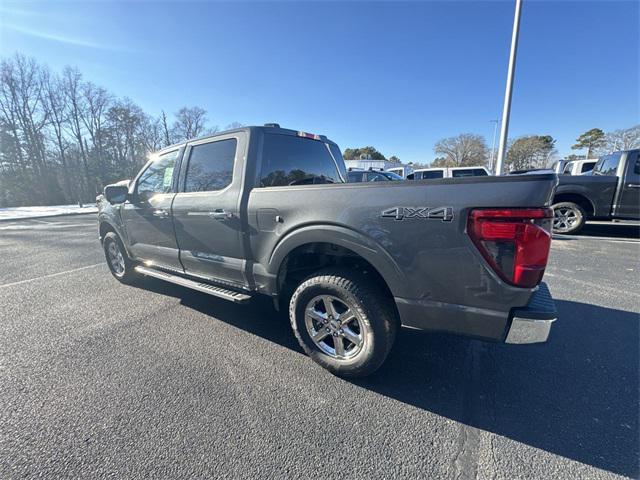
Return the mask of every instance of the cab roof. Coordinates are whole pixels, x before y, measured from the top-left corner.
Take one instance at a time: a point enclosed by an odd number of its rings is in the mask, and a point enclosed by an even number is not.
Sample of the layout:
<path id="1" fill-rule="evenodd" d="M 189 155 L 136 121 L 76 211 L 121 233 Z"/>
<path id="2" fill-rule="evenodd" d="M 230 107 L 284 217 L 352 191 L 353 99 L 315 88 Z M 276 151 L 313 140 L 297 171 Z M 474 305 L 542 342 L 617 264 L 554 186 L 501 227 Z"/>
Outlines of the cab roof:
<path id="1" fill-rule="evenodd" d="M 213 139 L 217 137 L 237 132 L 248 132 L 250 135 L 254 133 L 261 132 L 267 134 L 274 134 L 295 136 L 299 136 L 304 138 L 308 138 L 336 145 L 336 144 L 325 136 L 302 131 L 283 128 L 277 123 L 268 123 L 261 126 L 245 126 L 227 130 L 216 132 L 212 134 L 206 135 L 181 142 L 165 147 L 157 152 L 159 154 L 184 146 L 189 143 L 209 139 Z"/>

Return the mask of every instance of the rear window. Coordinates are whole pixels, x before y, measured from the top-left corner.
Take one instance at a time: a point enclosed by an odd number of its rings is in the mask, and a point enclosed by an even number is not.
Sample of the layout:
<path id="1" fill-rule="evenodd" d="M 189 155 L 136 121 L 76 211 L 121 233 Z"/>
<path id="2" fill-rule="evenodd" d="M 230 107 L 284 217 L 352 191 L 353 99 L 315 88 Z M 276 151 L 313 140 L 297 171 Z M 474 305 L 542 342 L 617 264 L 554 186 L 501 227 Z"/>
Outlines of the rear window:
<path id="1" fill-rule="evenodd" d="M 581 173 L 589 172 L 589 171 L 593 170 L 595 164 L 593 163 L 584 163 L 581 168 Z"/>
<path id="2" fill-rule="evenodd" d="M 425 179 L 440 179 L 444 177 L 444 172 L 441 170 L 435 170 L 433 171 L 429 171 L 421 172 L 417 173 L 421 176 L 418 178 Z"/>
<path id="3" fill-rule="evenodd" d="M 261 171 L 259 183 L 261 187 L 333 183 L 343 183 L 337 168 L 325 142 L 290 135 L 266 134 L 264 140 Z"/>
<path id="4" fill-rule="evenodd" d="M 593 169 L 594 174 L 601 175 L 616 175 L 618 164 L 621 156 L 620 152 L 615 154 L 607 155 L 600 158 Z"/>
<path id="5" fill-rule="evenodd" d="M 452 177 L 456 178 L 458 177 L 481 176 L 487 176 L 487 172 L 481 168 L 472 168 L 468 169 L 461 169 L 452 171 Z"/>

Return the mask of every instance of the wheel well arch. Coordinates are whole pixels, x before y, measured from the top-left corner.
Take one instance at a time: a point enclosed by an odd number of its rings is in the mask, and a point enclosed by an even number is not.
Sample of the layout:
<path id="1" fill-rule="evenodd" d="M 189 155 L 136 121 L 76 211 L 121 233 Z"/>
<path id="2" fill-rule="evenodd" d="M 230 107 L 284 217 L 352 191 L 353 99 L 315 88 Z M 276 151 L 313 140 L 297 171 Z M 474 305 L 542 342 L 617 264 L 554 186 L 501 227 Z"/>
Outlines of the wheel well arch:
<path id="1" fill-rule="evenodd" d="M 115 227 L 108 222 L 106 221 L 101 221 L 99 225 L 99 235 L 101 240 L 105 238 L 104 237 L 107 233 L 112 232 L 117 233 Z"/>
<path id="2" fill-rule="evenodd" d="M 559 193 L 554 196 L 553 200 L 553 204 L 564 202 L 569 202 L 574 203 L 578 205 L 586 212 L 588 216 L 594 216 L 594 207 L 591 201 L 585 196 L 578 193 Z"/>
<path id="3" fill-rule="evenodd" d="M 287 299 L 292 293 L 296 286 L 300 284 L 303 280 L 314 272 L 329 267 L 342 267 L 349 268 L 371 279 L 380 289 L 384 296 L 393 301 L 393 293 L 387 282 L 377 268 L 360 254 L 349 248 L 330 242 L 317 241 L 305 243 L 294 248 L 288 252 L 280 264 L 277 273 L 277 288 Z"/>

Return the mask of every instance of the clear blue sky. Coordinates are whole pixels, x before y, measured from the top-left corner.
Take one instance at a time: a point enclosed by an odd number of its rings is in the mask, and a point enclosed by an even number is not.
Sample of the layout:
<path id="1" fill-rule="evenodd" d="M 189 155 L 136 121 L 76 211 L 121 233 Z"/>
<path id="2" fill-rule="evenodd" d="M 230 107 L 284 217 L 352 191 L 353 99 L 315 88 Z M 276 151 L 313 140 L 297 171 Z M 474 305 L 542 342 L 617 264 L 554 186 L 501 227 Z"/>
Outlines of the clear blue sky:
<path id="1" fill-rule="evenodd" d="M 233 121 L 256 125 L 276 120 L 283 126 L 325 134 L 344 147 L 373 145 L 387 155 L 397 154 L 403 161 L 428 162 L 434 158 L 433 145 L 437 139 L 465 132 L 484 134 L 491 147 L 493 127 L 489 120 L 498 118 L 501 112 L 514 6 L 514 1 L 436 2 L 319 2 L 195 2 L 10 2 L 0 1 L 0 56 L 22 51 L 57 70 L 68 64 L 77 66 L 87 78 L 121 96 L 128 96 L 150 113 L 173 112 L 183 105 L 198 105 L 207 109 L 212 123 L 223 127 Z M 510 136 L 547 133 L 556 137 L 559 154 L 567 155 L 577 134 L 596 126 L 606 131 L 640 124 L 639 73 L 639 1 L 524 1 Z"/>

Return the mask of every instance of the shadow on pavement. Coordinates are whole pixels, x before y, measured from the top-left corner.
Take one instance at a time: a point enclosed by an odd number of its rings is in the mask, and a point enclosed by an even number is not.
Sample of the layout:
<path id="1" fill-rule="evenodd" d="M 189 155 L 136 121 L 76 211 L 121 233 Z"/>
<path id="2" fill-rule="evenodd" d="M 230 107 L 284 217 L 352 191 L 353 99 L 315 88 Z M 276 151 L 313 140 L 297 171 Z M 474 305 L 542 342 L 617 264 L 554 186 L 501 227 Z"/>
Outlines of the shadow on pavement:
<path id="1" fill-rule="evenodd" d="M 392 352 L 383 367 L 370 378 L 351 381 L 358 386 L 473 427 L 488 431 L 561 456 L 619 474 L 637 478 L 639 470 L 638 447 L 640 441 L 638 411 L 639 403 L 639 349 L 640 341 L 639 314 L 569 301 L 557 301 L 559 316 L 548 344 L 521 346 L 487 343 L 460 337 L 409 330 L 401 330 Z M 274 311 L 268 298 L 257 298 L 247 305 L 238 305 L 150 279 L 145 281 L 144 288 L 180 298 L 183 305 L 301 353 L 285 316 Z"/>
<path id="2" fill-rule="evenodd" d="M 559 315 L 548 344 L 521 346 L 487 343 L 442 335 L 408 331 L 403 332 L 388 360 L 375 377 L 357 382 L 361 386 L 474 427 L 489 431 L 546 451 L 619 474 L 637 478 L 639 469 L 638 448 L 640 440 L 638 415 L 639 397 L 639 345 L 640 339 L 639 314 L 568 301 L 557 301 Z M 462 411 L 455 407 L 459 397 L 464 397 Z"/>
<path id="3" fill-rule="evenodd" d="M 606 222 L 604 223 L 587 223 L 583 229 L 579 234 L 580 236 L 597 237 L 625 238 L 630 239 L 640 239 L 640 225 L 624 223 Z"/>

